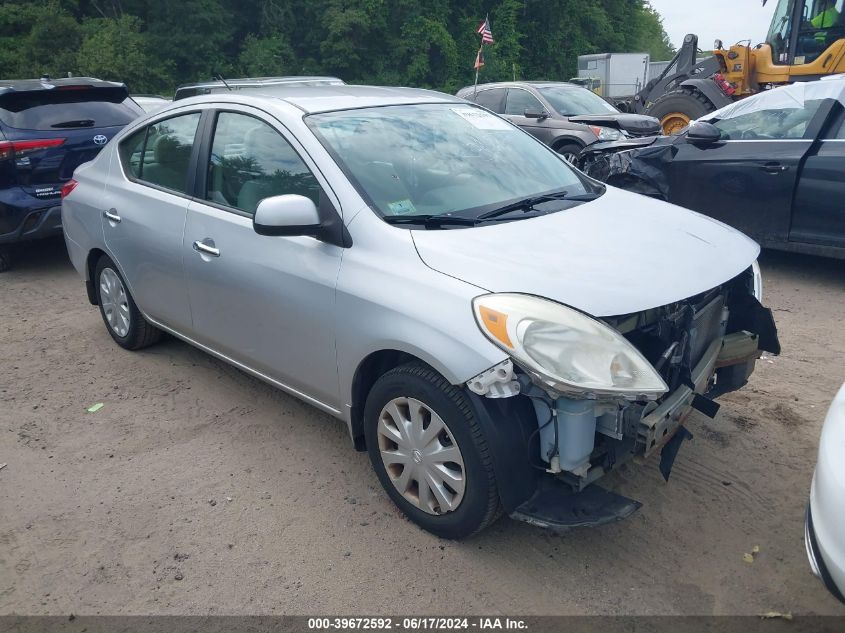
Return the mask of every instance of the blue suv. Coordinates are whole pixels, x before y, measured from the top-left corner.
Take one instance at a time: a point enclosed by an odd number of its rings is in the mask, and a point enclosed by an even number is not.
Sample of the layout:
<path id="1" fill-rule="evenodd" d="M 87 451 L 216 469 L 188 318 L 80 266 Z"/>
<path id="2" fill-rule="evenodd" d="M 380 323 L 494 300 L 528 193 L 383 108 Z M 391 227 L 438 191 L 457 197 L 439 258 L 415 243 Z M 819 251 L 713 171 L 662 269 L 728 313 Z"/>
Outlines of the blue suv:
<path id="1" fill-rule="evenodd" d="M 75 168 L 85 162 L 92 160 L 107 142 L 128 123 L 144 113 L 131 98 L 125 85 L 88 78 L 44 79 L 0 81 L 0 272 L 11 267 L 13 246 L 26 241 L 61 235 L 61 197 L 63 185 L 70 180 Z"/>

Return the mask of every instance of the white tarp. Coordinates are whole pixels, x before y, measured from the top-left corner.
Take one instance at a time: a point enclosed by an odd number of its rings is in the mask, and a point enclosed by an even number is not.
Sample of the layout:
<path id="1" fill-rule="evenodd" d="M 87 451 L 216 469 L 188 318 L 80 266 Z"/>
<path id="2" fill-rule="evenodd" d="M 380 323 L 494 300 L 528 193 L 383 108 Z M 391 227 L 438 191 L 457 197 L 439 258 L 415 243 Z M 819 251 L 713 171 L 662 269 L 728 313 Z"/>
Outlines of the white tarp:
<path id="1" fill-rule="evenodd" d="M 698 120 L 703 121 L 723 120 L 764 110 L 792 109 L 803 108 L 806 101 L 830 99 L 835 99 L 839 101 L 845 106 L 845 75 L 840 75 L 822 80 L 810 82 L 801 82 L 765 91 L 758 94 L 733 103 L 703 117 Z"/>

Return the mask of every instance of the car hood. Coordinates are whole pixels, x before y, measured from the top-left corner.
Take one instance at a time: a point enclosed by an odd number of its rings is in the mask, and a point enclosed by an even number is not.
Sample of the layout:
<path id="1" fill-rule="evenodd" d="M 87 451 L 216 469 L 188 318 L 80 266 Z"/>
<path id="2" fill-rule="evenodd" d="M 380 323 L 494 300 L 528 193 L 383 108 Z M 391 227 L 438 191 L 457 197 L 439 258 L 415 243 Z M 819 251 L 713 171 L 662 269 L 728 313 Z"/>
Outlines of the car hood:
<path id="1" fill-rule="evenodd" d="M 600 199 L 570 209 L 531 219 L 452 230 L 413 230 L 412 234 L 419 256 L 430 268 L 491 292 L 520 292 L 545 297 L 599 317 L 624 315 L 672 303 L 711 289 L 735 277 L 751 265 L 759 253 L 759 246 L 743 234 L 711 218 L 663 202 L 610 187 Z"/>
<path id="2" fill-rule="evenodd" d="M 622 130 L 634 136 L 655 136 L 660 134 L 662 129 L 659 120 L 654 117 L 643 115 L 619 113 L 620 114 L 598 115 L 584 115 L 572 116 L 566 117 L 573 123 L 610 127 Z"/>

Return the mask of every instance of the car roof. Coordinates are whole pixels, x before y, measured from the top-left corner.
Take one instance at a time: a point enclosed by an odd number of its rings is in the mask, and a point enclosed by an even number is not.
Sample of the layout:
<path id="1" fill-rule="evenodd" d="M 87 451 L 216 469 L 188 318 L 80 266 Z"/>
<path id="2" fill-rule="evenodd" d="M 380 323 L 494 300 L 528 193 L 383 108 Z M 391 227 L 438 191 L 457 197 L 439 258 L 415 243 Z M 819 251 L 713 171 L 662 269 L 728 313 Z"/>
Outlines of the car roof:
<path id="1" fill-rule="evenodd" d="M 281 101 L 289 104 L 308 114 L 369 107 L 431 103 L 465 103 L 462 99 L 447 94 L 423 89 L 392 87 L 349 85 L 325 85 L 321 86 L 292 85 L 284 87 L 263 88 L 246 92 L 228 92 L 197 96 L 175 102 L 181 104 L 228 101 L 266 104 Z"/>
<path id="2" fill-rule="evenodd" d="M 29 91 L 50 90 L 67 86 L 112 87 L 121 87 L 126 88 L 124 84 L 117 82 L 111 82 L 89 77 L 78 77 L 54 79 L 49 77 L 43 77 L 38 79 L 24 79 L 0 80 L 0 94 L 4 93 L 20 91 Z"/>
<path id="3" fill-rule="evenodd" d="M 197 88 L 204 88 L 221 87 L 225 89 L 227 85 L 235 87 L 259 87 L 269 85 L 291 84 L 315 82 L 331 82 L 337 84 L 344 84 L 345 82 L 339 78 L 331 76 L 281 76 L 277 77 L 263 77 L 241 78 L 225 79 L 225 82 L 221 79 L 190 83 L 180 85 L 176 91 Z"/>
<path id="4" fill-rule="evenodd" d="M 545 87 L 560 87 L 568 89 L 584 89 L 583 87 L 569 82 L 555 81 L 547 81 L 534 80 L 530 81 L 524 81 L 496 82 L 481 84 L 478 86 L 478 90 L 494 88 L 517 87 L 532 87 L 536 88 Z M 476 86 L 467 86 L 458 91 L 461 93 L 470 90 L 474 90 Z"/>

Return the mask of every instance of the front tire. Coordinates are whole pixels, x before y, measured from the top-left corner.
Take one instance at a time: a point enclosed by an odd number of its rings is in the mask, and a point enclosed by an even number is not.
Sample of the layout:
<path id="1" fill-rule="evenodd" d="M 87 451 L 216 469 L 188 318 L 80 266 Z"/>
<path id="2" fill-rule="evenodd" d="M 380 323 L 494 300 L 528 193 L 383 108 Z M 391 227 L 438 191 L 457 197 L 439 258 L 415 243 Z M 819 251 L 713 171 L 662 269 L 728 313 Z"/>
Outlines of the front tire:
<path id="1" fill-rule="evenodd" d="M 110 258 L 104 255 L 98 261 L 95 270 L 94 282 L 101 315 L 109 333 L 116 343 L 127 350 L 138 350 L 156 343 L 161 339 L 162 331 L 147 322 L 137 307 L 117 267 Z"/>
<path id="2" fill-rule="evenodd" d="M 646 114 L 660 119 L 664 135 L 676 134 L 688 126 L 690 122 L 716 110 L 716 108 L 710 100 L 695 89 L 682 88 L 671 92 L 660 97 L 647 109 Z"/>
<path id="3" fill-rule="evenodd" d="M 555 147 L 555 151 L 559 154 L 569 163 L 574 166 L 577 166 L 583 148 L 580 145 L 572 143 L 566 143 Z"/>
<path id="4" fill-rule="evenodd" d="M 471 409 L 462 392 L 429 367 L 414 362 L 390 370 L 378 379 L 368 395 L 364 412 L 366 441 L 370 460 L 382 485 L 395 504 L 416 524 L 437 536 L 453 539 L 464 538 L 480 531 L 492 523 L 500 514 L 500 502 L 489 449 Z"/>

